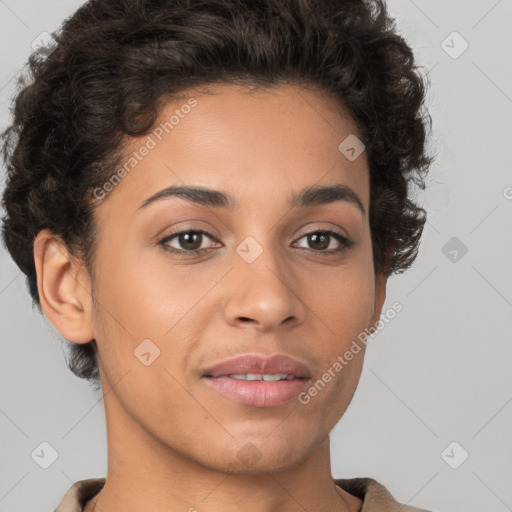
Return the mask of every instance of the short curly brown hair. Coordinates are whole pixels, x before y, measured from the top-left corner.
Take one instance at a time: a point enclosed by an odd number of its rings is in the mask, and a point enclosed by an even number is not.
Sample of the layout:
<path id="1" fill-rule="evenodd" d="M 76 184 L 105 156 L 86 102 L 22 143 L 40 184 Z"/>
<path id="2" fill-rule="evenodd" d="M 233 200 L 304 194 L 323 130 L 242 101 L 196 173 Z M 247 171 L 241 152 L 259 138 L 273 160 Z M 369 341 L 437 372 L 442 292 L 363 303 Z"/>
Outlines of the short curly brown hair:
<path id="1" fill-rule="evenodd" d="M 425 189 L 424 178 L 433 159 L 426 152 L 426 134 L 432 123 L 425 105 L 426 83 L 404 38 L 400 36 L 382 0 L 143 0 L 89 0 L 53 34 L 57 47 L 45 57 L 35 51 L 28 60 L 29 80 L 20 80 L 14 104 L 12 124 L 2 134 L 3 156 L 7 169 L 7 183 L 3 195 L 3 241 L 19 268 L 26 274 L 32 300 L 40 309 L 33 252 L 34 238 L 47 227 L 64 241 L 71 252 L 83 260 L 93 278 L 95 231 L 93 190 L 102 185 L 120 162 L 123 139 L 148 134 L 158 115 L 159 100 L 198 85 L 217 83 L 244 83 L 262 87 L 283 83 L 318 87 L 333 94 L 351 113 L 366 147 L 370 176 L 370 224 L 375 271 L 389 275 L 405 271 L 415 260 L 427 212 L 410 199 L 410 182 Z M 69 367 L 76 376 L 99 383 L 94 340 L 86 344 L 70 344 Z"/>

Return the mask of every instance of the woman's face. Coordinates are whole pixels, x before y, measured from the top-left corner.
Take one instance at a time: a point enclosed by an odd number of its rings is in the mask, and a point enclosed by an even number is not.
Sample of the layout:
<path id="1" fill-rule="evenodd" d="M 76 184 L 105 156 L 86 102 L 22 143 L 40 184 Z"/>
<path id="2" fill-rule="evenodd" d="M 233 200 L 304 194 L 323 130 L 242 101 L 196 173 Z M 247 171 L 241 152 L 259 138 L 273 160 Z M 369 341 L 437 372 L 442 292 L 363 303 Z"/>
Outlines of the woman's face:
<path id="1" fill-rule="evenodd" d="M 298 399 L 298 391 L 307 392 L 347 351 L 360 332 L 378 320 L 385 294 L 385 279 L 374 274 L 369 223 L 369 174 L 365 152 L 355 159 L 352 151 L 341 152 L 338 145 L 357 131 L 354 123 L 334 100 L 317 92 L 282 85 L 258 94 L 235 86 L 215 85 L 207 95 L 198 90 L 165 105 L 152 133 L 134 140 L 126 151 L 124 178 L 97 207 L 98 242 L 93 293 L 96 303 L 91 325 L 98 347 L 99 366 L 104 389 L 107 420 L 120 436 L 137 431 L 146 442 L 222 471 L 241 472 L 289 468 L 310 456 L 326 438 L 348 406 L 357 385 L 363 360 L 364 348 L 307 402 Z M 255 382 L 223 377 L 223 382 L 236 396 L 219 392 L 221 380 L 213 384 L 208 369 L 228 359 L 246 354 L 264 356 L 285 355 L 305 365 L 310 380 L 294 378 L 292 382 Z M 197 187 L 218 192 L 205 204 L 206 194 L 195 194 L 196 202 L 183 196 L 167 195 L 148 203 L 148 198 L 170 187 Z M 354 195 L 319 194 L 305 204 L 294 201 L 306 188 L 344 186 Z M 225 194 L 236 205 L 225 205 L 218 194 Z M 189 234 L 172 236 L 182 230 Z"/>

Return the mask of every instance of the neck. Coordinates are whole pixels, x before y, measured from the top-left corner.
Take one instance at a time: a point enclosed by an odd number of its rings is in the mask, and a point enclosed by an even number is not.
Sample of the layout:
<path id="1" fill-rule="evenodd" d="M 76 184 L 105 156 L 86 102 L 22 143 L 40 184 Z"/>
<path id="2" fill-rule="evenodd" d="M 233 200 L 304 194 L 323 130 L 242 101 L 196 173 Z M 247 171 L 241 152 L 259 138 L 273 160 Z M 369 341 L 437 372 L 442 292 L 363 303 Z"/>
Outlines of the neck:
<path id="1" fill-rule="evenodd" d="M 107 417 L 108 457 L 109 465 L 105 484 L 101 491 L 86 504 L 83 512 L 128 512 L 138 510 L 151 510 L 157 512 L 176 510 L 210 512 L 238 512 L 241 508 L 257 512 L 291 512 L 299 509 L 312 510 L 325 509 L 340 512 L 357 512 L 361 508 L 362 501 L 336 486 L 332 478 L 330 464 L 330 437 L 325 438 L 304 461 L 291 469 L 275 472 L 266 471 L 258 474 L 228 474 L 205 466 L 163 445 L 133 421 L 127 421 L 114 435 Z"/>

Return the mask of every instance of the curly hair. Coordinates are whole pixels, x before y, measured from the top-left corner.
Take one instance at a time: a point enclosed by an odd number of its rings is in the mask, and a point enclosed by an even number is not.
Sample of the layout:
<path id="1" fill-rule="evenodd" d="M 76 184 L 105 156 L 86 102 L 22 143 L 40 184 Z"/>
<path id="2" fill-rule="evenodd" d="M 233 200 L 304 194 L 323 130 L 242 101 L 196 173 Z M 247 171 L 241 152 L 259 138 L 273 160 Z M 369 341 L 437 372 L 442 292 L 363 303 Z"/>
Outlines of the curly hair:
<path id="1" fill-rule="evenodd" d="M 157 118 L 162 99 L 169 98 L 191 87 L 216 83 L 233 83 L 260 86 L 287 84 L 318 87 L 331 94 L 350 111 L 366 149 L 370 176 L 370 207 L 369 218 L 375 271 L 388 276 L 408 269 L 416 258 L 427 212 L 410 199 L 410 182 L 424 189 L 424 180 L 433 159 L 426 151 L 426 137 L 432 121 L 425 106 L 426 83 L 404 38 L 399 35 L 383 0 L 151 0 L 90 0 L 78 9 L 53 35 L 56 45 L 54 51 L 35 52 L 28 58 L 28 78 L 20 78 L 12 109 L 12 124 L 1 134 L 2 152 L 8 175 L 2 201 L 7 214 L 3 218 L 2 239 L 15 262 L 24 273 L 33 302 L 41 312 L 33 252 L 34 240 L 39 231 L 47 228 L 60 237 L 72 254 L 82 259 L 93 278 L 96 232 L 93 191 L 102 185 L 120 161 L 124 140 L 149 133 Z M 95 339 L 85 344 L 70 343 L 68 366 L 75 375 L 99 384 Z"/>

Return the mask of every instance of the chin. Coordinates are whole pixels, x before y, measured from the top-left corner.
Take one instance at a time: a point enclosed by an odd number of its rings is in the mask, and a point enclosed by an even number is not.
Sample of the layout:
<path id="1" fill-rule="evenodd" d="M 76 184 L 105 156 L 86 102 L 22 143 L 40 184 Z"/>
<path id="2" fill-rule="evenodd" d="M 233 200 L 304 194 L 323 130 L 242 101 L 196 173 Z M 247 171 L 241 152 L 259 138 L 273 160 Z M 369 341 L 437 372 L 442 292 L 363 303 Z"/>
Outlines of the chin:
<path id="1" fill-rule="evenodd" d="M 293 439 L 293 443 L 289 444 L 278 439 L 271 441 L 267 438 L 263 437 L 258 440 L 248 440 L 244 443 L 234 443 L 226 447 L 221 447 L 217 451 L 220 455 L 212 460 L 201 462 L 206 466 L 215 471 L 232 474 L 245 475 L 265 475 L 290 470 L 301 465 L 315 449 L 312 442 L 309 450 L 303 443 L 298 443 L 296 438 L 291 435 L 288 439 Z"/>

